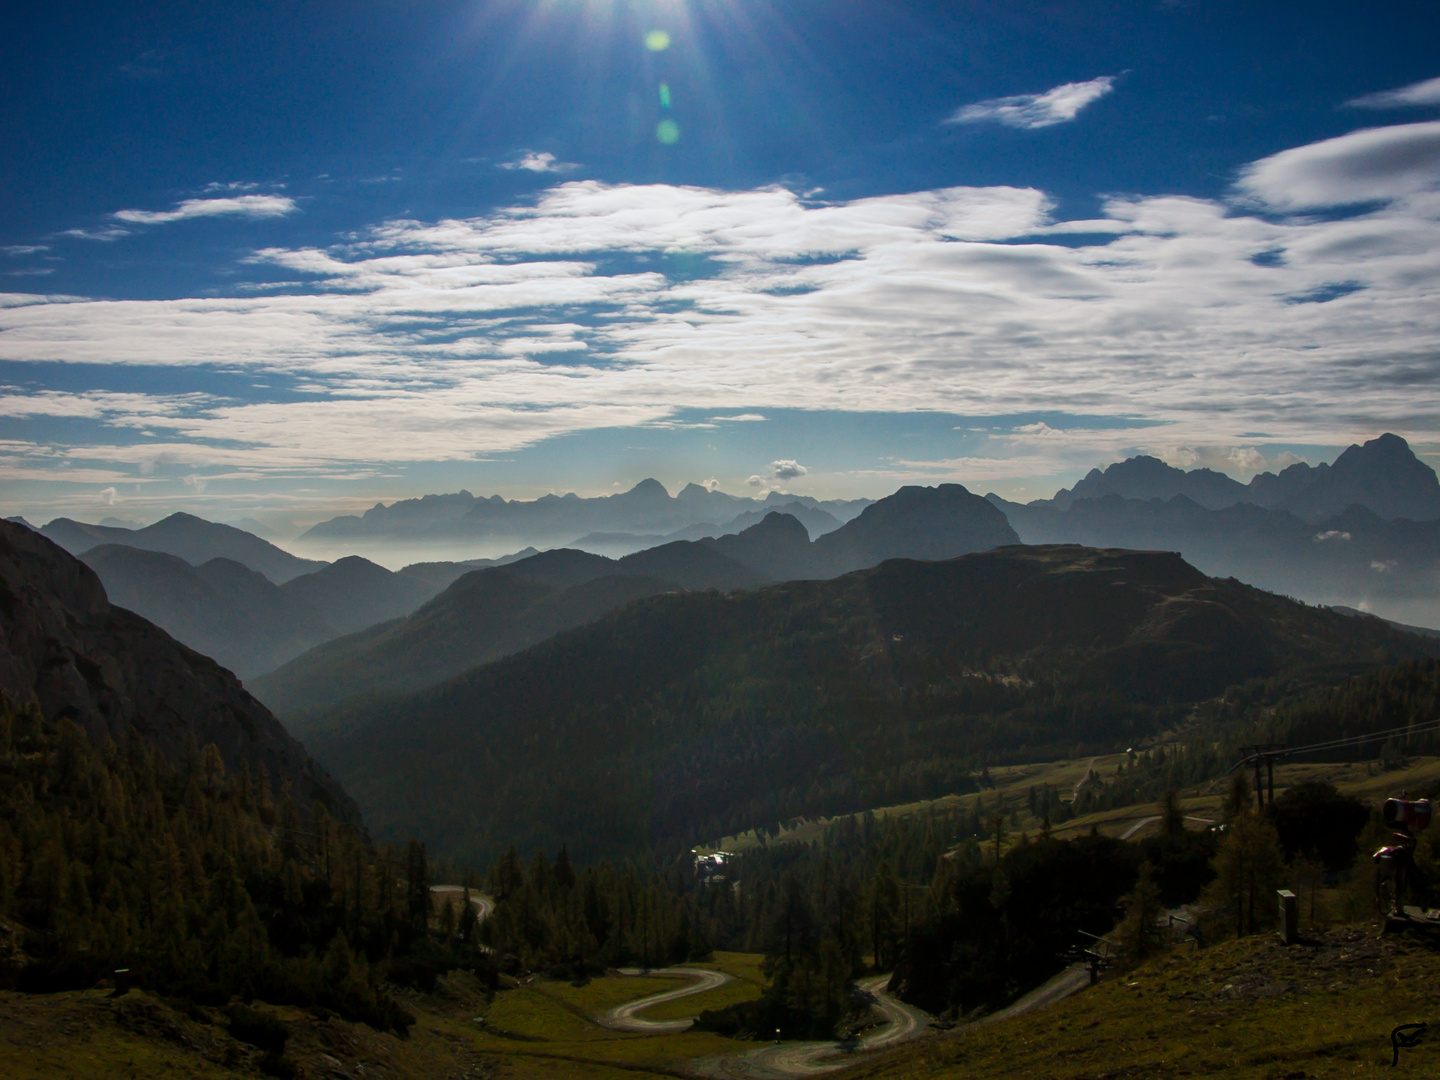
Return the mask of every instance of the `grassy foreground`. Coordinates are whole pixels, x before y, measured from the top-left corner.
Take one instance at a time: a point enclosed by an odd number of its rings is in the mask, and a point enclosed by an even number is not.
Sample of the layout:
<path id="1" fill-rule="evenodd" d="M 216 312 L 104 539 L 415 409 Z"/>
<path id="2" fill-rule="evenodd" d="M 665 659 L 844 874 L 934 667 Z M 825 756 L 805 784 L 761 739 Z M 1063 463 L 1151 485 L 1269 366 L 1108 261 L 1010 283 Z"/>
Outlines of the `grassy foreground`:
<path id="1" fill-rule="evenodd" d="M 297 1077 L 389 1077 L 398 1080 L 440 1080 L 444 1078 L 633 1078 L 636 1072 L 677 1076 L 692 1057 L 741 1054 L 751 1046 L 702 1032 L 649 1036 L 606 1031 L 588 1019 L 593 1013 L 676 985 L 674 978 L 612 977 L 595 979 L 583 987 L 539 980 L 500 992 L 490 1003 L 471 976 L 454 975 L 442 979 L 435 995 L 408 995 L 404 1002 L 419 1018 L 408 1040 L 299 1009 L 260 1007 L 284 1021 L 292 1033 L 284 1054 L 295 1065 Z M 47 995 L 0 992 L 0 1076 L 10 1080 L 37 1080 L 70 1077 L 100 1080 L 165 1077 L 217 1078 L 260 1074 L 260 1052 L 231 1038 L 217 1011 L 196 1009 L 187 1013 L 138 990 L 116 1000 L 97 990 Z M 718 989 L 663 1006 L 645 1015 L 657 1019 L 688 1015 L 759 995 L 758 956 L 721 953 L 707 967 L 729 972 L 737 980 Z"/>
<path id="2" fill-rule="evenodd" d="M 1400 1069 L 1390 1071 L 1388 1033 L 1398 1023 L 1440 1019 L 1440 951 L 1430 943 L 1404 936 L 1377 937 L 1373 925 L 1312 930 L 1309 943 L 1286 948 L 1272 934 L 1229 942 L 1197 952 L 1187 946 L 1042 1011 L 995 1024 L 932 1035 L 834 1074 L 841 1078 L 986 1080 L 1012 1077 L 1099 1080 L 1127 1077 L 1223 1077 L 1238 1080 L 1317 1080 L 1373 1076 L 1428 1077 L 1440 1076 L 1440 1038 L 1402 1053 Z M 685 1076 L 691 1059 L 739 1056 L 755 1046 L 703 1033 L 648 1036 L 609 1032 L 586 1019 L 590 1013 L 675 984 L 665 978 L 601 978 L 583 986 L 539 981 L 502 992 L 490 1004 L 468 976 L 451 976 L 433 994 L 406 999 L 420 1018 L 408 1040 L 294 1009 L 270 1009 L 292 1028 L 286 1052 L 300 1078 L 447 1080 L 574 1078 L 605 1080 L 646 1074 Z M 259 1076 L 259 1052 L 230 1038 L 222 1024 L 198 1009 L 190 1016 L 140 991 L 110 1000 L 102 990 L 41 996 L 0 993 L 0 1076 L 20 1080 Z M 720 954 L 714 966 L 732 972 L 738 981 L 678 1005 L 681 1014 L 759 992 L 756 956 Z"/>
<path id="3" fill-rule="evenodd" d="M 1285 948 L 1273 934 L 1233 941 L 1199 952 L 1186 948 L 1108 981 L 1043 1011 L 921 1042 L 837 1075 L 908 1080 L 912 1078 L 1050 1078 L 1072 1080 L 1129 1077 L 1224 1077 L 1228 1080 L 1288 1080 L 1388 1076 L 1400 1078 L 1440 1076 L 1440 1030 L 1430 1042 L 1402 1052 L 1399 1069 L 1390 1070 L 1389 1031 L 1401 1022 L 1440 1021 L 1440 954 L 1430 945 L 1396 936 L 1377 939 L 1374 926 L 1313 931 L 1309 943 Z"/>

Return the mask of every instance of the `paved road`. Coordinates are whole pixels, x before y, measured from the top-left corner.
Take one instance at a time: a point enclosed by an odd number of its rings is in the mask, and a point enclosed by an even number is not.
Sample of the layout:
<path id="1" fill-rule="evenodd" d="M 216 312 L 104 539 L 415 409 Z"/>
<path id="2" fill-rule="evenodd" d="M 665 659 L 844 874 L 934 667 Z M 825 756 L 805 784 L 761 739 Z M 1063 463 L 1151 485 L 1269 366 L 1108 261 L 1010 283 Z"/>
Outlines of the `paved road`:
<path id="1" fill-rule="evenodd" d="M 1121 834 L 1120 839 L 1128 840 L 1145 827 L 1162 819 L 1160 815 L 1143 818 Z M 1213 820 L 1194 816 L 1186 815 L 1186 820 L 1201 823 L 1208 826 L 1214 824 Z"/>
<path id="2" fill-rule="evenodd" d="M 724 1080 L 773 1080 L 828 1072 L 852 1064 L 854 1053 L 889 1048 L 924 1034 L 931 1018 L 925 1013 L 894 998 L 884 989 L 891 976 L 885 975 L 859 984 L 859 988 L 872 998 L 872 1004 L 885 1018 L 885 1024 L 862 1039 L 847 1043 L 834 1042 L 782 1043 L 753 1050 L 742 1056 L 730 1058 L 703 1059 L 692 1064 L 699 1075 Z"/>
<path id="3" fill-rule="evenodd" d="M 684 1031 L 694 1023 L 694 1017 L 665 1021 L 655 1021 L 639 1018 L 635 1014 L 657 1005 L 715 989 L 733 980 L 731 975 L 707 969 L 680 968 L 643 969 L 620 969 L 620 974 L 631 976 L 677 977 L 691 980 L 691 984 L 674 990 L 651 995 L 616 1007 L 595 1017 L 602 1026 L 615 1030 L 652 1034 Z"/>
<path id="4" fill-rule="evenodd" d="M 1005 1008 L 979 1020 L 977 1024 L 990 1024 L 1011 1018 L 1053 1004 L 1089 986 L 1089 971 L 1084 963 L 1073 965 Z"/>
<path id="5" fill-rule="evenodd" d="M 1093 775 L 1093 770 L 1096 758 L 1092 757 L 1087 764 L 1086 771 L 1076 783 L 1072 789 L 1072 799 L 1077 797 L 1080 789 Z"/>
<path id="6" fill-rule="evenodd" d="M 476 908 L 478 921 L 483 921 L 493 913 L 495 905 L 493 898 L 471 891 L 471 904 Z M 458 896 L 463 894 L 465 887 L 458 885 L 436 885 L 431 887 L 431 892 L 438 898 L 454 895 Z"/>

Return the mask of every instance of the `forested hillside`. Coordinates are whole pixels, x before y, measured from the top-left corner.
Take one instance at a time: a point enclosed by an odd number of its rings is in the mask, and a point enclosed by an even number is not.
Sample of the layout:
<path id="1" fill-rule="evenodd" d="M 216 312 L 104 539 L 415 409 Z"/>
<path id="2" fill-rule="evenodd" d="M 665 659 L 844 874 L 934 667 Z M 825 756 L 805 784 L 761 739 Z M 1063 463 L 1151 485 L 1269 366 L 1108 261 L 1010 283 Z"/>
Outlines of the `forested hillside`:
<path id="1" fill-rule="evenodd" d="M 0 702 L 15 710 L 37 706 L 48 721 L 70 719 L 99 741 L 109 738 L 119 746 L 134 741 L 175 758 L 191 740 L 215 745 L 228 769 L 247 765 L 257 776 L 263 771 L 277 790 L 285 787 L 302 806 L 319 801 L 337 818 L 358 823 L 359 813 L 353 802 L 266 709 L 246 691 L 230 672 L 181 644 L 140 616 L 111 604 L 94 571 L 43 536 L 16 524 L 0 521 Z"/>
<path id="2" fill-rule="evenodd" d="M 630 601 L 677 588 L 673 584 L 649 576 L 607 576 L 564 588 L 496 568 L 469 573 L 413 614 L 322 645 L 250 684 L 253 692 L 283 717 L 288 728 L 303 739 L 318 731 L 337 713 L 317 711 L 321 706 L 365 694 L 407 692 L 438 683 L 482 663 L 514 653 L 566 629 L 585 624 Z"/>
<path id="3" fill-rule="evenodd" d="M 1184 719 L 1193 703 L 1245 681 L 1292 671 L 1330 669 L 1335 683 L 1359 666 L 1436 655 L 1439 643 L 1202 575 L 1174 555 L 1053 547 L 1004 549 L 933 564 L 898 560 L 832 581 L 793 582 L 743 594 L 672 594 L 640 601 L 603 620 L 419 694 L 335 711 L 315 749 L 363 804 L 368 820 L 381 836 L 423 835 L 448 856 L 486 862 L 511 842 L 530 850 L 567 844 L 579 859 L 682 847 L 799 814 L 833 813 L 967 789 L 983 762 L 1070 756 L 1155 732 Z"/>
<path id="4" fill-rule="evenodd" d="M 322 1005 L 375 1026 L 403 1031 L 414 1019 L 379 986 L 383 976 L 404 980 L 417 963 L 452 967 L 463 959 L 431 948 L 426 932 L 430 908 L 423 847 L 375 856 L 363 834 L 332 819 L 322 808 L 305 815 L 287 796 L 275 801 L 264 779 L 245 770 L 228 772 L 215 746 L 192 743 L 176 762 L 137 741 L 120 750 L 112 742 L 97 746 L 71 721 L 49 722 L 36 709 L 0 709 L 0 917 L 8 929 L 0 982 L 33 991 L 85 988 L 123 967 L 138 986 L 215 1005 L 254 995 L 273 1003 Z"/>

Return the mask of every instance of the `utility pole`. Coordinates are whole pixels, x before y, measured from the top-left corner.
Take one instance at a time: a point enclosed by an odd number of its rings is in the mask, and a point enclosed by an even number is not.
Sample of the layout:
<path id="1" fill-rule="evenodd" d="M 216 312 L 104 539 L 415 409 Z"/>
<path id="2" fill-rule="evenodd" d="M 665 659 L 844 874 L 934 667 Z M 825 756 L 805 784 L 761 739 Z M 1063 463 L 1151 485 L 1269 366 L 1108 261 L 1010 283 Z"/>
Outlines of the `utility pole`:
<path id="1" fill-rule="evenodd" d="M 1255 780 L 1254 784 L 1258 811 L 1263 813 L 1267 800 L 1267 789 L 1269 804 L 1274 805 L 1274 759 L 1284 754 L 1285 750 L 1276 743 L 1254 745 L 1241 748 L 1242 762 L 1249 760 L 1253 767 Z M 1262 764 L 1265 777 L 1262 783 Z"/>

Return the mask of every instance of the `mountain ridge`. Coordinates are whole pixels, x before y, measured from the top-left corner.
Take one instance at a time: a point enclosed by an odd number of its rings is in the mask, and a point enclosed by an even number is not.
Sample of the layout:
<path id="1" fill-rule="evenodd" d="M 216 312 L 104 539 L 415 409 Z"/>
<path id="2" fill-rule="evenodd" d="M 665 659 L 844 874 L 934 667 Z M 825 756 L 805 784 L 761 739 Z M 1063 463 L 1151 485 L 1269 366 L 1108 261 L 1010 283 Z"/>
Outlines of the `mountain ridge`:
<path id="1" fill-rule="evenodd" d="M 1284 511 L 1312 523 L 1360 504 L 1388 521 L 1402 518 L 1418 521 L 1440 519 L 1440 480 L 1432 469 L 1419 460 L 1403 438 L 1387 432 L 1361 445 L 1353 443 L 1331 464 L 1294 463 L 1278 473 L 1257 473 L 1247 485 L 1206 467 L 1186 472 L 1144 454 L 1090 472 L 1070 489 L 1061 489 L 1050 500 L 1036 500 L 1026 505 L 1048 505 L 1067 511 L 1075 502 L 1112 495 L 1143 500 L 1183 496 L 1208 509 L 1219 510 L 1241 502 Z"/>
<path id="2" fill-rule="evenodd" d="M 137 530 L 85 524 L 66 518 L 55 518 L 38 531 L 76 557 L 101 544 L 109 543 L 174 555 L 195 566 L 217 557 L 228 558 L 262 574 L 276 584 L 281 585 L 293 578 L 324 567 L 324 561 L 300 558 L 242 529 L 209 521 L 184 512 L 177 512 L 149 526 Z"/>
<path id="3" fill-rule="evenodd" d="M 502 843 L 553 849 L 563 837 L 573 855 L 586 859 L 651 848 L 682 850 L 700 840 L 787 817 L 900 802 L 958 788 L 989 754 L 1095 745 L 1181 721 L 1192 703 L 1248 679 L 1319 665 L 1348 673 L 1358 665 L 1440 654 L 1440 641 L 1400 633 L 1381 623 L 1317 609 L 1234 582 L 1208 578 L 1172 553 L 1054 547 L 1003 547 L 935 563 L 899 558 L 834 579 L 791 581 L 748 592 L 664 594 L 637 601 L 596 621 L 425 690 L 338 710 L 315 746 L 359 799 L 382 836 L 420 830 L 448 856 L 482 858 Z M 416 790 L 445 792 L 444 799 L 416 798 Z"/>
<path id="4" fill-rule="evenodd" d="M 287 790 L 301 803 L 322 803 L 336 818 L 359 823 L 359 809 L 346 792 L 232 675 L 214 661 L 186 647 L 137 614 L 111 604 L 95 571 L 40 534 L 13 523 L 0 522 L 0 607 L 6 612 L 0 644 L 0 694 L 12 710 L 37 706 L 48 720 L 72 719 L 100 743 L 107 737 L 122 745 L 135 739 L 173 758 L 213 742 L 228 768 L 267 772 L 277 793 Z"/>
<path id="5" fill-rule="evenodd" d="M 533 581 L 564 590 L 601 579 L 639 578 L 664 584 L 651 591 L 752 589 L 779 580 L 828 578 L 893 557 L 947 557 L 1019 541 L 999 510 L 956 484 L 933 488 L 907 487 L 869 506 L 855 519 L 812 542 L 804 525 L 792 516 L 773 511 L 741 533 L 694 541 L 677 541 L 615 559 L 575 549 L 553 549 L 504 567 L 506 577 Z M 309 730 L 309 720 L 294 711 L 320 709 L 361 691 L 376 693 L 415 688 L 411 674 L 394 672 L 392 651 L 406 651 L 407 629 L 397 624 L 301 655 L 253 684 L 259 695 L 301 730 Z M 519 626 L 493 632 L 493 640 L 511 643 L 507 650 L 494 645 L 476 646 L 466 664 L 463 655 L 437 647 L 415 653 L 414 671 L 430 672 L 436 681 L 540 640 Z M 597 593 L 614 601 L 610 605 L 582 604 L 572 597 L 566 610 L 593 619 L 646 593 L 615 586 Z M 536 600 L 518 601 L 512 614 L 521 624 L 538 626 L 527 613 Z M 456 597 L 437 597 L 432 606 L 456 602 L 474 573 L 450 586 Z M 448 667 L 426 662 L 431 651 L 454 657 Z M 546 622 L 557 631 L 580 624 L 567 617 Z M 501 617 L 487 611 L 477 616 L 488 627 Z"/>

